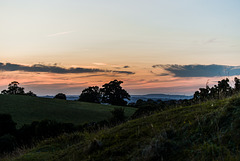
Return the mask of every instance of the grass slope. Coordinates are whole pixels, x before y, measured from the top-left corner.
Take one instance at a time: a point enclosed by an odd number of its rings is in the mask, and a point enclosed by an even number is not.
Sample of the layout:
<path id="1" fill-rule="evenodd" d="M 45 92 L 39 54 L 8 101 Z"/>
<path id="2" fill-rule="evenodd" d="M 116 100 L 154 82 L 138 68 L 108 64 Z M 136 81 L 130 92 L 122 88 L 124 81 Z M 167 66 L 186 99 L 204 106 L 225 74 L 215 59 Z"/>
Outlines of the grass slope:
<path id="1" fill-rule="evenodd" d="M 33 121 L 39 121 L 45 119 L 55 120 L 61 122 L 68 122 L 78 124 L 95 121 L 100 121 L 109 118 L 111 115 L 110 111 L 119 106 L 104 105 L 98 104 L 90 103 L 75 101 L 68 101 L 56 99 L 43 98 L 26 96 L 16 95 L 0 95 L 0 113 L 4 113 L 11 114 L 13 119 L 17 124 L 18 127 L 20 127 L 24 124 L 30 123 Z M 135 112 L 135 108 L 125 107 L 126 116 L 131 116 Z"/>
<path id="2" fill-rule="evenodd" d="M 186 161 L 217 161 L 230 160 L 235 161 L 240 160 L 240 153 L 239 149 L 240 143 L 240 95 L 234 97 L 218 101 L 211 101 L 198 105 L 189 106 L 185 107 L 181 107 L 160 112 L 150 116 L 130 121 L 110 129 L 106 129 L 95 133 L 81 133 L 67 134 L 51 139 L 45 140 L 36 147 L 28 151 L 20 157 L 9 159 L 16 161 L 76 161 L 81 160 L 110 161 L 123 161 L 127 160 L 136 161 L 141 160 L 145 161 L 149 160 Z"/>

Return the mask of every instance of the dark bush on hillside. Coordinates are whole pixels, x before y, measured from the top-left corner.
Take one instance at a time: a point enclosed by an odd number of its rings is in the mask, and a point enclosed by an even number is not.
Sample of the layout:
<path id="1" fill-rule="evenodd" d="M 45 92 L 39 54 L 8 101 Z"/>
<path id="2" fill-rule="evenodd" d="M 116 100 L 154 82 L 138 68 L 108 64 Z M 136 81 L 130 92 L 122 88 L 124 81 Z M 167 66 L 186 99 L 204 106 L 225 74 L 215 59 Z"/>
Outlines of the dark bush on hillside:
<path id="1" fill-rule="evenodd" d="M 125 115 L 124 108 L 113 108 L 115 109 L 111 111 L 112 116 L 109 121 L 110 121 L 111 124 L 117 124 L 125 121 L 126 117 Z"/>
<path id="2" fill-rule="evenodd" d="M 150 115 L 151 114 L 155 112 L 153 111 L 160 110 L 159 106 L 145 105 L 146 106 L 142 106 L 138 108 L 132 116 L 132 119 L 138 118 L 144 116 Z"/>
<path id="3" fill-rule="evenodd" d="M 37 121 L 33 122 L 31 123 L 33 124 L 27 125 L 26 124 L 21 127 L 18 131 L 17 133 L 18 143 L 21 145 L 31 145 L 33 140 L 34 137 L 35 139 L 36 135 L 35 128 L 38 123 Z"/>
<path id="4" fill-rule="evenodd" d="M 177 145 L 174 141 L 166 139 L 159 141 L 158 139 L 154 138 L 156 140 L 152 140 L 152 143 L 151 141 L 150 146 L 146 147 L 143 151 L 143 160 L 147 160 L 160 161 L 159 157 L 162 160 L 168 160 L 168 157 L 173 154 L 174 154 L 174 152 L 178 150 L 178 146 Z"/>
<path id="5" fill-rule="evenodd" d="M 53 98 L 57 99 L 61 99 L 66 100 L 66 95 L 62 93 L 59 93 Z"/>
<path id="6" fill-rule="evenodd" d="M 16 130 L 16 124 L 12 119 L 11 115 L 7 114 L 0 114 L 0 136 L 4 135 L 5 134 L 15 134 Z"/>
<path id="7" fill-rule="evenodd" d="M 110 125 L 108 121 L 104 120 L 100 121 L 96 124 L 98 124 L 98 128 L 101 129 L 107 127 L 111 126 Z"/>
<path id="8" fill-rule="evenodd" d="M 53 137 L 66 132 L 67 133 L 75 131 L 74 125 L 70 123 L 59 123 L 55 121 L 49 120 L 43 120 L 36 124 L 35 129 L 35 136 L 38 138 L 42 138 Z"/>
<path id="9" fill-rule="evenodd" d="M 95 122 L 87 123 L 83 125 L 75 126 L 74 124 L 70 123 L 61 123 L 51 120 L 35 121 L 33 122 L 29 125 L 24 125 L 19 129 L 15 128 L 16 124 L 12 121 L 11 116 L 7 114 L 1 114 L 0 117 L 0 130 L 1 134 L 0 139 L 0 154 L 7 152 L 12 152 L 15 148 L 24 146 L 26 147 L 30 147 L 35 143 L 33 142 L 38 141 L 51 137 L 55 137 L 60 135 L 64 133 L 72 133 L 77 131 L 82 132 L 86 131 L 90 132 L 97 131 L 101 129 L 106 127 L 110 127 L 110 123 L 108 121 L 104 120 L 99 122 Z M 116 113 L 113 114 L 117 117 L 113 120 L 124 120 L 121 118 L 125 118 L 123 113 L 123 115 L 120 115 Z"/>
<path id="10" fill-rule="evenodd" d="M 13 136 L 9 134 L 7 134 L 0 137 L 0 153 L 4 153 L 13 151 L 15 149 L 16 145 L 16 138 Z"/>
<path id="11" fill-rule="evenodd" d="M 77 127 L 77 131 L 85 131 L 92 132 L 97 131 L 101 129 L 107 128 L 114 124 L 115 126 L 115 124 L 111 122 L 111 119 L 110 122 L 106 120 L 101 120 L 103 121 L 95 122 L 86 123 L 83 125 L 81 125 Z"/>
<path id="12" fill-rule="evenodd" d="M 35 94 L 31 91 L 28 92 L 24 95 L 36 97 L 38 95 Z"/>
<path id="13" fill-rule="evenodd" d="M 153 113 L 158 110 L 162 110 L 168 106 L 168 101 L 163 101 L 159 100 L 155 101 L 151 99 L 149 99 L 146 101 L 145 101 L 141 99 L 137 100 L 137 101 L 135 105 L 136 108 L 138 108 L 132 116 L 132 119 L 138 118 L 144 116 L 149 115 Z"/>
<path id="14" fill-rule="evenodd" d="M 59 135 L 63 133 L 70 133 L 78 130 L 77 129 L 72 123 L 60 123 L 55 121 L 49 120 L 44 120 L 39 122 L 37 121 L 32 122 L 32 123 L 33 124 L 21 126 L 23 127 L 19 129 L 17 135 L 19 144 L 24 145 L 31 145 L 34 140 L 40 140 L 45 138 L 54 137 Z"/>
<path id="15" fill-rule="evenodd" d="M 159 100 L 158 102 L 151 99 L 149 99 L 146 101 L 145 101 L 141 99 L 137 100 L 137 101 L 135 105 L 135 107 L 140 108 L 146 106 L 156 106 L 161 105 L 159 104 L 163 102 L 159 102 L 162 100 Z"/>

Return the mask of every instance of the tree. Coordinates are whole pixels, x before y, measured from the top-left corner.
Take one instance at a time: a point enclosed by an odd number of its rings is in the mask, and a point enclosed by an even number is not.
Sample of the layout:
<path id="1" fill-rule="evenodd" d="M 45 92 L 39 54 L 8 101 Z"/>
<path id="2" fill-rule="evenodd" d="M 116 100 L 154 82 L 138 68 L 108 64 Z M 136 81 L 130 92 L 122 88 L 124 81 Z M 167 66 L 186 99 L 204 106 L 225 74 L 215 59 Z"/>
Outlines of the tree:
<path id="1" fill-rule="evenodd" d="M 2 92 L 1 90 L 1 94 L 5 94 L 4 95 L 8 94 L 8 91 L 7 90 L 3 90 Z"/>
<path id="2" fill-rule="evenodd" d="M 30 91 L 26 93 L 26 95 L 36 97 L 38 95 L 35 94 L 31 91 Z"/>
<path id="3" fill-rule="evenodd" d="M 127 103 L 128 102 L 123 99 L 127 99 L 130 100 L 130 96 L 127 92 L 126 90 L 122 89 L 121 85 L 123 82 L 121 81 L 116 80 L 112 81 L 103 85 L 103 87 L 100 91 L 102 92 L 103 98 L 102 96 L 102 100 L 104 103 L 108 103 L 114 105 L 126 105 Z"/>
<path id="4" fill-rule="evenodd" d="M 66 95 L 62 93 L 58 93 L 54 98 L 58 99 L 62 99 L 66 100 Z"/>
<path id="5" fill-rule="evenodd" d="M 195 91 L 194 95 L 193 96 L 193 100 L 195 103 L 199 103 L 200 99 L 200 92 L 199 91 Z"/>
<path id="6" fill-rule="evenodd" d="M 93 86 L 91 87 L 87 87 L 89 88 L 84 89 L 79 97 L 79 101 L 90 102 L 96 103 L 100 103 L 101 101 L 101 96 L 102 98 L 100 90 L 101 89 L 97 86 Z"/>
<path id="7" fill-rule="evenodd" d="M 17 95 L 24 95 L 25 94 L 24 89 L 23 87 L 19 87 L 19 82 L 15 81 L 14 81 L 12 82 L 8 85 L 8 90 L 4 90 L 0 93 L 4 94 Z"/>
<path id="8" fill-rule="evenodd" d="M 206 101 L 208 99 L 209 95 L 209 89 L 210 89 L 207 85 L 206 88 L 199 88 L 200 92 L 200 101 Z"/>
<path id="9" fill-rule="evenodd" d="M 214 85 L 214 86 L 210 88 L 209 98 L 210 97 L 212 99 L 219 99 L 219 89 L 217 85 Z"/>
<path id="10" fill-rule="evenodd" d="M 234 86 L 236 92 L 239 92 L 240 90 L 240 78 L 239 80 L 236 76 L 234 79 L 235 84 L 235 88 Z"/>
<path id="11" fill-rule="evenodd" d="M 224 79 L 220 81 L 218 81 L 218 87 L 220 96 L 223 97 L 231 96 L 232 94 L 232 89 L 228 82 L 229 82 L 229 79 L 227 78 L 225 79 Z"/>

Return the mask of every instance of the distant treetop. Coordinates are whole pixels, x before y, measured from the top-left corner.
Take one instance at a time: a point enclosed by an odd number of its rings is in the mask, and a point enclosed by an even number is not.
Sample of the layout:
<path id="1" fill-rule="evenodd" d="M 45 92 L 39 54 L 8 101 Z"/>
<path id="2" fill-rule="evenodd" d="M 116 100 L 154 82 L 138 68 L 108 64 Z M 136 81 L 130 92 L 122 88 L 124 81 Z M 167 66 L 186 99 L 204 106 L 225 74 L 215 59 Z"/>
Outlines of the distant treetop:
<path id="1" fill-rule="evenodd" d="M 1 91 L 1 94 L 16 95 L 23 95 L 36 96 L 36 94 L 35 94 L 31 91 L 30 91 L 26 93 L 24 92 L 24 88 L 19 86 L 20 83 L 16 81 L 11 82 L 8 86 L 8 89 L 6 90 Z"/>
<path id="2" fill-rule="evenodd" d="M 66 95 L 62 93 L 59 93 L 53 98 L 60 99 L 66 100 Z"/>

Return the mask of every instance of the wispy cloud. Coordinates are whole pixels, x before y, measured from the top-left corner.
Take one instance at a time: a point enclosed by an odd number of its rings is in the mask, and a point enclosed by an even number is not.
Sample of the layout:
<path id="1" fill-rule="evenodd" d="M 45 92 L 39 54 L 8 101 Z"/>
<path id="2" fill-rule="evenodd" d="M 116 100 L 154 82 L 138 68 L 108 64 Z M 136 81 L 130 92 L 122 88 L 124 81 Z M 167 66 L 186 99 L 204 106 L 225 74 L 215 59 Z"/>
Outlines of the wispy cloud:
<path id="1" fill-rule="evenodd" d="M 108 65 L 104 63 L 99 63 L 95 62 L 97 63 L 93 63 L 94 65 L 103 66 Z"/>
<path id="2" fill-rule="evenodd" d="M 106 70 L 95 68 L 82 68 L 78 67 L 74 68 L 68 68 L 60 67 L 55 65 L 51 66 L 52 65 L 35 64 L 31 66 L 17 64 L 7 63 L 5 64 L 0 62 L 0 70 L 7 71 L 17 71 L 34 72 L 44 72 L 60 74 L 75 73 L 100 73 L 100 72 L 104 73 L 108 73 L 125 74 L 135 74 L 134 72 L 128 71 L 120 71 L 110 70 Z"/>
<path id="3" fill-rule="evenodd" d="M 69 34 L 75 32 L 73 31 L 67 31 L 63 32 L 60 32 L 52 34 L 47 35 L 47 37 L 53 37 L 63 35 Z"/>
<path id="4" fill-rule="evenodd" d="M 239 75 L 240 73 L 240 66 L 236 66 L 218 65 L 214 64 L 210 65 L 186 65 L 168 64 L 166 65 L 160 64 L 156 65 L 154 65 L 151 67 L 156 68 L 160 68 L 166 71 L 168 73 L 162 73 L 165 75 L 170 74 L 168 75 L 172 75 L 176 77 L 208 77 L 227 76 L 232 76 Z M 162 76 L 161 73 L 160 76 Z"/>
<path id="5" fill-rule="evenodd" d="M 217 39 L 218 38 L 212 38 L 204 42 L 204 44 L 214 43 L 218 42 Z"/>

